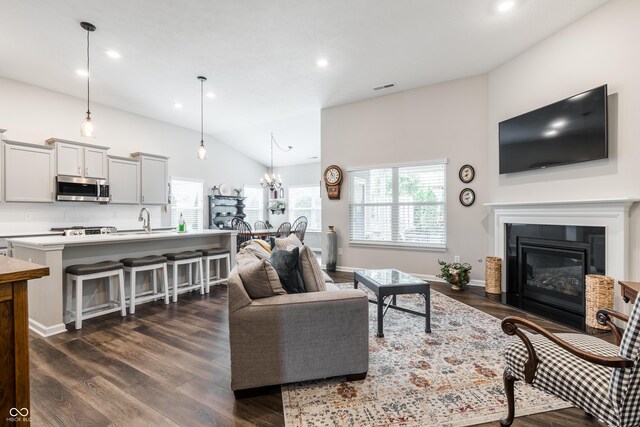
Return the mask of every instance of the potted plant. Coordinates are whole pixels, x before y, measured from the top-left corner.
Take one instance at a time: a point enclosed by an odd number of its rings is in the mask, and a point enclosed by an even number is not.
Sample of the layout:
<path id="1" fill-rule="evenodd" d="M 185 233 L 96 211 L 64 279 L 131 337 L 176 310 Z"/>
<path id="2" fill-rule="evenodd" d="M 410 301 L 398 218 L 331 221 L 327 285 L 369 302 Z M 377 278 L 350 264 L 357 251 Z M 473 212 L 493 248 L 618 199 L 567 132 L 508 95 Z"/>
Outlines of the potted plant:
<path id="1" fill-rule="evenodd" d="M 441 267 L 441 274 L 435 276 L 443 279 L 452 285 L 452 290 L 463 290 L 465 285 L 469 282 L 469 272 L 473 267 L 467 263 L 460 263 L 458 262 L 450 263 L 438 260 L 438 262 Z"/>

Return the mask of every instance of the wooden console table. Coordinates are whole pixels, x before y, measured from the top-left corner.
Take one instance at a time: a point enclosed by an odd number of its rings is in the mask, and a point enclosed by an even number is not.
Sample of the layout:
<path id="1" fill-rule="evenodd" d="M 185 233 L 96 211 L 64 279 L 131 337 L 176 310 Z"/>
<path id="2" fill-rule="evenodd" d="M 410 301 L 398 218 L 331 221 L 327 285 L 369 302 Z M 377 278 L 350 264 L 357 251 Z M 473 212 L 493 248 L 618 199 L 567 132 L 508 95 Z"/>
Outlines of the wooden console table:
<path id="1" fill-rule="evenodd" d="M 0 256 L 0 367 L 0 421 L 4 422 L 8 418 L 17 418 L 18 423 L 28 423 L 30 407 L 29 344 L 28 313 L 28 292 L 27 281 L 49 275 L 49 268 L 14 258 Z"/>
<path id="2" fill-rule="evenodd" d="M 619 281 L 619 283 L 621 288 L 621 292 L 624 302 L 628 303 L 630 301 L 634 302 L 640 290 L 640 282 L 623 281 Z"/>

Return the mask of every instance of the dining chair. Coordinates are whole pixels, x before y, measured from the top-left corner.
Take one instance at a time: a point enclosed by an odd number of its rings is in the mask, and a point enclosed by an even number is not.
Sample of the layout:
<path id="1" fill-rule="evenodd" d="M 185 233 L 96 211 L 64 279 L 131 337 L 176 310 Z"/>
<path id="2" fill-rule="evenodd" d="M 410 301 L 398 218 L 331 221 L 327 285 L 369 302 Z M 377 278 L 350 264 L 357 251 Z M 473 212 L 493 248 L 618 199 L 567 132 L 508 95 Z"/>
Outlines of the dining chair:
<path id="1" fill-rule="evenodd" d="M 295 221 L 291 231 L 295 234 L 302 243 L 304 243 L 304 239 L 306 231 L 307 225 L 308 225 L 307 218 L 303 216 L 301 216 Z"/>
<path id="2" fill-rule="evenodd" d="M 254 223 L 254 230 L 267 230 L 268 228 L 267 224 L 263 221 L 259 220 Z"/>
<path id="3" fill-rule="evenodd" d="M 250 224 L 240 219 L 240 220 L 236 222 L 236 227 L 234 228 L 238 231 L 237 238 L 237 250 L 239 251 L 242 244 L 246 242 L 254 239 L 254 237 Z"/>
<path id="4" fill-rule="evenodd" d="M 281 238 L 288 237 L 291 232 L 291 223 L 287 222 L 283 222 L 278 228 L 275 234 L 276 239 L 277 238 Z"/>

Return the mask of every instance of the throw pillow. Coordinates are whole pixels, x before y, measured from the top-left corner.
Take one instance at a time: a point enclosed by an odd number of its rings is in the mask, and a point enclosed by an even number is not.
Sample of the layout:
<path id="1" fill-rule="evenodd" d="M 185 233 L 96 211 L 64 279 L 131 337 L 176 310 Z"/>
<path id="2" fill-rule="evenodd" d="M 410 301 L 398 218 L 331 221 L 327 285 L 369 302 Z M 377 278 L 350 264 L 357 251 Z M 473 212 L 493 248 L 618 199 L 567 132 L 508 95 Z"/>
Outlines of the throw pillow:
<path id="1" fill-rule="evenodd" d="M 326 291 L 324 276 L 321 267 L 314 253 L 307 245 L 303 245 L 299 250 L 299 256 L 303 280 L 306 291 L 309 292 Z"/>
<path id="2" fill-rule="evenodd" d="M 260 239 L 253 239 L 251 242 L 254 244 L 258 244 L 266 251 L 270 254 L 271 252 L 271 248 L 269 243 L 264 240 Z"/>
<path id="3" fill-rule="evenodd" d="M 295 234 L 290 234 L 288 237 L 284 238 L 276 238 L 275 241 L 275 248 L 286 250 L 289 245 L 291 245 L 297 247 L 302 247 L 303 245 L 301 241 L 299 240 Z"/>
<path id="4" fill-rule="evenodd" d="M 287 293 L 302 293 L 306 292 L 303 281 L 301 271 L 299 260 L 299 248 L 297 247 L 291 251 L 276 249 L 272 252 L 271 259 L 271 264 L 276 270 L 282 284 Z"/>
<path id="5" fill-rule="evenodd" d="M 253 299 L 257 299 L 286 294 L 279 279 L 279 275 L 267 260 L 261 260 L 251 253 L 241 250 L 236 257 L 237 263 L 237 270 L 241 280 L 249 297 Z"/>
<path id="6" fill-rule="evenodd" d="M 271 252 L 266 251 L 261 244 L 259 244 L 257 240 L 251 240 L 243 249 L 253 254 L 259 259 L 270 260 Z"/>

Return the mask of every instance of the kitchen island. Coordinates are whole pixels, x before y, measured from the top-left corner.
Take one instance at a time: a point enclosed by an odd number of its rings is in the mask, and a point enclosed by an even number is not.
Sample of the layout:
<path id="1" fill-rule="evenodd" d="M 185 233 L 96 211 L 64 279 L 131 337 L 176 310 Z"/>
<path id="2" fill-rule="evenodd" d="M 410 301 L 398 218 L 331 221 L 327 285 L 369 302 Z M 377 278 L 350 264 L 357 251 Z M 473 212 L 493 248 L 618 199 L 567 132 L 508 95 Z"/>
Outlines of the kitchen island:
<path id="1" fill-rule="evenodd" d="M 73 236 L 45 236 L 7 239 L 8 248 L 13 257 L 50 267 L 50 276 L 29 282 L 29 328 L 43 336 L 49 336 L 66 331 L 64 320 L 63 293 L 64 274 L 66 267 L 76 264 L 87 264 L 110 260 L 119 260 L 124 258 L 151 255 L 161 255 L 165 253 L 216 247 L 229 249 L 231 256 L 231 266 L 235 265 L 236 239 L 237 232 L 233 230 L 204 229 L 180 233 L 173 231 L 156 231 L 148 234 L 143 231 L 108 234 Z"/>

